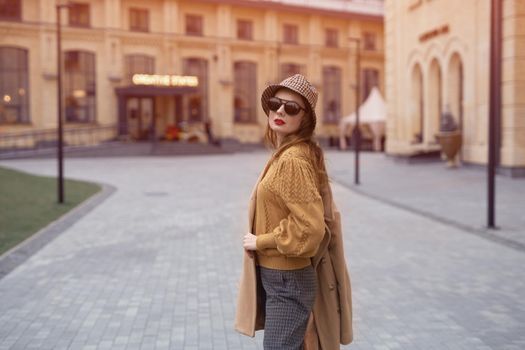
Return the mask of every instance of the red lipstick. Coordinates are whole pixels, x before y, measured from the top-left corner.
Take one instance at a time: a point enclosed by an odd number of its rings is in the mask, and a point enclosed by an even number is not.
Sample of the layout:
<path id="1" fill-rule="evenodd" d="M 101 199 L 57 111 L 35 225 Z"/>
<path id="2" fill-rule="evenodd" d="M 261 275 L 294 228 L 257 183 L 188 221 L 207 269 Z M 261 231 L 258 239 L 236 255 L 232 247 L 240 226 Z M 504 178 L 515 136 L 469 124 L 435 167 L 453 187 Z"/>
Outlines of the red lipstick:
<path id="1" fill-rule="evenodd" d="M 275 124 L 279 125 L 283 125 L 286 123 L 281 119 L 275 119 L 274 122 Z"/>

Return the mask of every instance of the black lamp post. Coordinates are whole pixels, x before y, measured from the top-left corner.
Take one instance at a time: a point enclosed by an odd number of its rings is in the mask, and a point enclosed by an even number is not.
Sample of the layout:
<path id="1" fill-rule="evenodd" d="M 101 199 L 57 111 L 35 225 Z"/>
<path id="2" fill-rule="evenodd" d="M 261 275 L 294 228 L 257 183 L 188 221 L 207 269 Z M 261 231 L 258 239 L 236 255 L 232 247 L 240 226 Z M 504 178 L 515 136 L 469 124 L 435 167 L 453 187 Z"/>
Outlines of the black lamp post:
<path id="1" fill-rule="evenodd" d="M 355 154 L 355 171 L 354 182 L 357 186 L 360 183 L 359 178 L 359 156 L 361 144 L 360 126 L 359 117 L 360 95 L 360 90 L 361 86 L 360 81 L 360 51 L 361 41 L 359 38 L 355 38 L 349 37 L 348 40 L 356 43 L 356 83 L 355 90 L 356 112 L 356 121 L 354 129 L 355 143 L 354 142 Z"/>
<path id="2" fill-rule="evenodd" d="M 501 67 L 502 35 L 502 25 L 501 20 L 502 16 L 502 4 L 501 0 L 491 0 L 491 11 L 490 66 L 490 83 L 489 92 L 490 96 L 489 103 L 488 144 L 487 185 L 487 210 L 488 208 L 487 224 L 488 228 L 495 229 L 495 170 L 497 161 L 498 137 L 499 125 L 501 109 Z"/>
<path id="3" fill-rule="evenodd" d="M 63 120 L 62 87 L 62 61 L 61 38 L 61 9 L 71 7 L 70 3 L 56 4 L 56 20 L 57 42 L 57 92 L 58 124 L 58 148 L 57 152 L 58 164 L 58 203 L 64 203 L 64 190 L 63 167 Z"/>

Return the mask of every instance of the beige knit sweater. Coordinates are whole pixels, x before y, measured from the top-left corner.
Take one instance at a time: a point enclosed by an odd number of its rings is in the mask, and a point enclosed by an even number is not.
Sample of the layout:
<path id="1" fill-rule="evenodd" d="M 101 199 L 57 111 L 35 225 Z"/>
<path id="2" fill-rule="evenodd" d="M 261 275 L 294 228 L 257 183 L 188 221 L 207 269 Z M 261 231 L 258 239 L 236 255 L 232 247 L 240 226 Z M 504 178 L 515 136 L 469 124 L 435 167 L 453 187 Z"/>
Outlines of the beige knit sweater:
<path id="1" fill-rule="evenodd" d="M 271 164 L 257 188 L 255 216 L 255 229 L 258 264 L 264 267 L 283 270 L 290 270 L 303 268 L 311 264 L 310 259 L 316 253 L 325 231 L 323 203 L 318 189 L 316 173 L 306 153 L 307 144 L 298 144 L 287 149 Z"/>

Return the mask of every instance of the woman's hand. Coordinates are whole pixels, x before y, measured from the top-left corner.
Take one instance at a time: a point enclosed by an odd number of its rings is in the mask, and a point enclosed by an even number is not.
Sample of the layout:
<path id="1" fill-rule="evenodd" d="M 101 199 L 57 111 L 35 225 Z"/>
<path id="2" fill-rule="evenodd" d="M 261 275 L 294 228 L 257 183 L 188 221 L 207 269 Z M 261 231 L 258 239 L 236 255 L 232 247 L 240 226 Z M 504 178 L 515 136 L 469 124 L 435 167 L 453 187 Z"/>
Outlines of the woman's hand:
<path id="1" fill-rule="evenodd" d="M 251 233 L 247 232 L 243 238 L 243 246 L 245 250 L 249 252 L 251 251 L 255 251 L 256 249 L 256 236 Z"/>

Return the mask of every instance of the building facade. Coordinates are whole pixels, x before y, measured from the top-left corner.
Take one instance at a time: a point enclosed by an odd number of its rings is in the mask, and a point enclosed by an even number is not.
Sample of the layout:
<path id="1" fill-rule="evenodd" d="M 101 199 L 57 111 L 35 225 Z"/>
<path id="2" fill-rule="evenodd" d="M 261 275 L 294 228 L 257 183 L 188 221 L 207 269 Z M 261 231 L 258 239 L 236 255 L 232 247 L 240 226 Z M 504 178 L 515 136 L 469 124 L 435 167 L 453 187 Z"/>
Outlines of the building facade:
<path id="1" fill-rule="evenodd" d="M 447 109 L 452 113 L 464 136 L 460 157 L 464 163 L 486 164 L 488 156 L 488 139 L 491 1 L 464 1 L 459 5 L 454 0 L 386 0 L 385 6 L 386 76 L 387 122 L 387 154 L 406 155 L 440 149 L 434 136 L 439 130 L 441 112 Z M 500 170 L 518 175 L 525 175 L 525 69 L 525 31 L 525 0 L 503 0 L 502 26 L 503 30 L 502 75 L 501 89 L 502 93 L 501 120 L 497 126 Z"/>
<path id="2" fill-rule="evenodd" d="M 354 91 L 356 50 L 349 37 L 361 38 L 363 45 L 361 56 L 362 89 L 383 88 L 384 73 L 382 1 L 366 0 L 348 1 L 343 9 L 323 8 L 269 1 L 219 0 L 94 0 L 73 2 L 71 7 L 62 10 L 62 33 L 64 121 L 66 129 L 79 129 L 91 127 L 109 127 L 110 132 L 104 136 L 138 140 L 150 138 L 163 139 L 174 129 L 202 132 L 210 126 L 215 137 L 253 143 L 262 141 L 266 117 L 260 106 L 259 98 L 266 85 L 298 72 L 305 74 L 320 92 L 317 111 L 320 118 L 318 133 L 320 137 L 336 136 L 339 119 L 355 109 Z M 57 53 L 56 13 L 54 0 L 4 0 L 0 4 L 0 133 L 27 132 L 57 128 Z"/>

